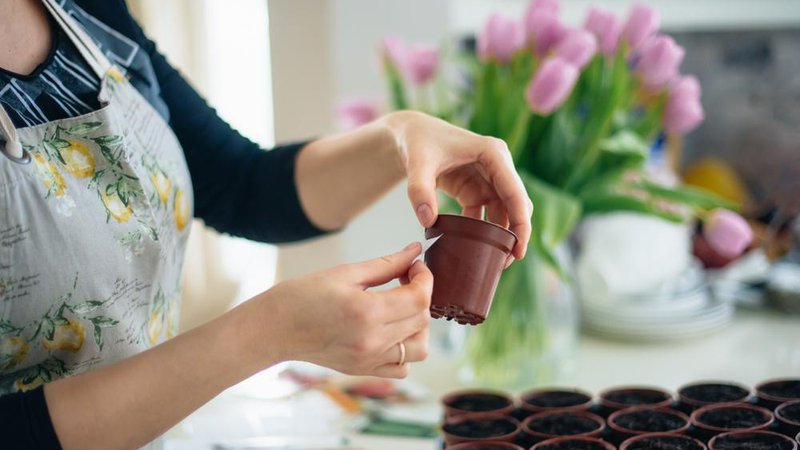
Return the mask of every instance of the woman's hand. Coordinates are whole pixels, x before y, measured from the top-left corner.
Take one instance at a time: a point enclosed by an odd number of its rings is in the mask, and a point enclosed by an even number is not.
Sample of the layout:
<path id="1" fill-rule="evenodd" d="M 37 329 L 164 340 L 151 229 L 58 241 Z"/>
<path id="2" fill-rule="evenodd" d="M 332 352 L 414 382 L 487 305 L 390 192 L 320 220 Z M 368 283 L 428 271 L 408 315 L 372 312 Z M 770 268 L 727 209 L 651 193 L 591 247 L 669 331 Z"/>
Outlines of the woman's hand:
<path id="1" fill-rule="evenodd" d="M 399 343 L 403 341 L 406 351 L 405 360 L 409 362 L 421 361 L 427 357 L 429 310 L 433 279 L 431 273 L 421 261 L 413 262 L 422 249 L 419 243 L 413 243 L 400 252 L 368 261 L 340 266 L 315 274 L 283 282 L 251 301 L 253 309 L 254 336 L 258 336 L 258 328 L 268 321 L 263 316 L 280 317 L 282 323 L 279 335 L 280 342 L 266 342 L 262 339 L 254 339 L 267 353 L 282 348 L 280 359 L 307 361 L 353 375 L 372 375 L 384 377 L 405 377 L 408 369 L 406 365 L 397 365 L 401 357 Z M 406 277 L 408 281 L 401 286 L 374 292 L 368 288 L 384 284 L 392 280 Z"/>
<path id="2" fill-rule="evenodd" d="M 408 195 L 418 219 L 424 227 L 432 226 L 438 212 L 437 187 L 456 199 L 462 206 L 464 215 L 482 219 L 485 210 L 487 220 L 509 228 L 517 235 L 518 241 L 512 253 L 515 258 L 520 259 L 524 257 L 530 236 L 533 205 L 516 171 L 505 141 L 496 138 L 478 135 L 439 119 L 415 111 L 401 111 L 387 115 L 383 118 L 396 141 L 401 163 L 408 177 Z"/>

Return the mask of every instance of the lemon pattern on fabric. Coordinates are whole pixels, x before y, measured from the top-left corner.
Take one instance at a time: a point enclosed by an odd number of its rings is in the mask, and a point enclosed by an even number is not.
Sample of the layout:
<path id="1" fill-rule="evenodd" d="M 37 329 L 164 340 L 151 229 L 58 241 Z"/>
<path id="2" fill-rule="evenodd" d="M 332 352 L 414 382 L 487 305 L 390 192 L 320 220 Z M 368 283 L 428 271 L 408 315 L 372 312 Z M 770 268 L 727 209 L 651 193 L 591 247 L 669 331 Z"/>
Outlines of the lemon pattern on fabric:
<path id="1" fill-rule="evenodd" d="M 66 171 L 75 178 L 88 178 L 94 176 L 95 164 L 94 158 L 86 144 L 75 139 L 67 140 L 70 144 L 59 152 L 64 160 Z"/>
<path id="2" fill-rule="evenodd" d="M 83 345 L 85 332 L 83 325 L 79 322 L 75 320 L 68 320 L 66 324 L 59 324 L 54 330 L 52 339 L 43 339 L 42 344 L 47 351 L 62 350 L 69 351 L 74 353 L 80 350 Z"/>

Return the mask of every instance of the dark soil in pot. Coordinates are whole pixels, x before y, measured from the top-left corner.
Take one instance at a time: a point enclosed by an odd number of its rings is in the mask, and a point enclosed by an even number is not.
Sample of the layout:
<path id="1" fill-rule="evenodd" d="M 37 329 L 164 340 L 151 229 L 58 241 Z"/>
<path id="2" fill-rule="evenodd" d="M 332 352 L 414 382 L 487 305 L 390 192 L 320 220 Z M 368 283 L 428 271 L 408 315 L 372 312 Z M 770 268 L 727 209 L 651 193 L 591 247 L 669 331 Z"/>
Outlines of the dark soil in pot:
<path id="1" fill-rule="evenodd" d="M 797 449 L 797 443 L 786 437 L 777 433 L 761 431 L 756 432 L 736 432 L 721 434 L 710 441 L 709 446 L 710 450 L 793 450 Z"/>
<path id="2" fill-rule="evenodd" d="M 565 436 L 582 436 L 599 437 L 605 429 L 605 421 L 600 417 L 584 411 L 548 411 L 528 417 L 522 424 L 523 436 L 522 443 L 529 446 L 535 443 L 556 437 Z"/>
<path id="3" fill-rule="evenodd" d="M 678 392 L 680 400 L 680 408 L 686 411 L 690 411 L 709 404 L 725 403 L 746 401 L 750 395 L 750 391 L 746 387 L 732 383 L 719 383 L 706 382 L 693 384 L 682 387 Z"/>
<path id="4" fill-rule="evenodd" d="M 600 394 L 600 412 L 604 415 L 610 415 L 612 412 L 633 406 L 646 405 L 656 407 L 671 407 L 673 400 L 672 395 L 668 392 L 660 389 L 647 387 L 621 387 L 607 390 Z"/>
<path id="5" fill-rule="evenodd" d="M 770 428 L 774 420 L 772 413 L 767 409 L 743 403 L 708 405 L 697 410 L 693 413 L 691 419 L 693 427 L 693 434 L 704 441 L 718 434 L 736 430 L 757 430 Z"/>
<path id="6" fill-rule="evenodd" d="M 622 443 L 619 450 L 707 450 L 707 447 L 701 442 L 690 437 L 671 433 L 650 433 L 631 437 Z"/>
<path id="7" fill-rule="evenodd" d="M 585 392 L 577 390 L 555 389 L 546 389 L 527 392 L 521 395 L 521 408 L 529 415 L 535 414 L 543 411 L 554 410 L 587 410 L 591 408 L 592 404 L 592 396 Z"/>
<path id="8" fill-rule="evenodd" d="M 780 405 L 775 411 L 775 416 L 779 423 L 779 431 L 793 439 L 800 431 L 800 400 L 794 400 Z"/>
<path id="9" fill-rule="evenodd" d="M 759 404 L 769 408 L 774 409 L 782 403 L 792 400 L 800 399 L 800 379 L 782 379 L 778 380 L 773 380 L 764 382 L 756 387 L 756 393 Z"/>
<path id="10" fill-rule="evenodd" d="M 489 441 L 494 440 L 508 442 L 513 442 L 520 430 L 520 424 L 516 419 L 498 414 L 465 414 L 448 419 L 442 428 L 445 435 L 445 442 L 449 445 L 470 441 L 481 440 Z"/>
<path id="11" fill-rule="evenodd" d="M 688 425 L 688 418 L 671 411 L 652 409 L 642 409 L 631 411 L 624 410 L 608 422 L 615 424 L 622 429 L 640 432 L 665 432 L 678 430 Z"/>
<path id="12" fill-rule="evenodd" d="M 447 447 L 447 450 L 524 450 L 523 448 L 515 444 L 506 442 L 499 442 L 487 441 L 485 442 L 467 442 Z"/>
<path id="13" fill-rule="evenodd" d="M 598 438 L 584 437 L 567 436 L 550 439 L 537 444 L 530 450 L 615 450 L 615 447 L 607 442 Z"/>
<path id="14" fill-rule="evenodd" d="M 444 405 L 447 417 L 468 413 L 483 412 L 495 412 L 505 414 L 510 414 L 514 408 L 513 401 L 511 397 L 501 392 L 483 391 L 463 391 L 459 392 L 455 392 L 446 396 L 441 400 Z"/>

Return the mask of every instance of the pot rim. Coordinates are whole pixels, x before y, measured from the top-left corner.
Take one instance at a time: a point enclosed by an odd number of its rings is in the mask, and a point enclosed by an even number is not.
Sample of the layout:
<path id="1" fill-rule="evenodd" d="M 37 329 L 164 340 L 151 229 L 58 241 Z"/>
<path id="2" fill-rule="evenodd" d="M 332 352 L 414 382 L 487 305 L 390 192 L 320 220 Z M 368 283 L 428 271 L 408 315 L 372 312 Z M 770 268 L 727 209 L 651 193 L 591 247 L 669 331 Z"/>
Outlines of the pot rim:
<path id="1" fill-rule="evenodd" d="M 622 415 L 644 411 L 655 411 L 668 413 L 679 417 L 685 421 L 684 425 L 675 429 L 663 432 L 669 434 L 677 434 L 682 433 L 689 429 L 691 424 L 691 420 L 689 416 L 682 412 L 671 408 L 643 405 L 631 407 L 616 411 L 609 416 L 607 422 L 609 427 L 615 431 L 626 434 L 633 435 L 651 434 L 655 432 L 645 432 L 638 430 L 629 429 L 616 423 L 615 420 Z"/>
<path id="2" fill-rule="evenodd" d="M 619 450 L 626 450 L 631 444 L 643 439 L 665 437 L 675 437 L 690 440 L 699 445 L 701 449 L 707 450 L 706 444 L 699 440 L 691 436 L 674 432 L 655 432 L 651 433 L 648 433 L 636 435 L 629 438 L 622 442 L 619 447 Z"/>
<path id="3" fill-rule="evenodd" d="M 782 434 L 770 431 L 762 430 L 738 430 L 736 431 L 728 432 L 720 434 L 714 437 L 709 441 L 708 448 L 711 449 L 715 442 L 720 438 L 735 434 L 761 434 L 773 436 L 776 436 L 794 444 L 793 450 L 798 450 L 798 443 L 794 441 L 789 437 Z"/>
<path id="4" fill-rule="evenodd" d="M 553 415 L 571 414 L 587 418 L 599 425 L 599 428 L 582 433 L 566 436 L 571 437 L 590 437 L 597 433 L 602 434 L 606 428 L 606 421 L 596 414 L 582 410 L 551 410 L 549 411 L 543 411 L 528 417 L 521 422 L 521 430 L 526 433 L 532 436 L 545 438 L 547 440 L 558 437 L 562 437 L 562 435 L 556 435 L 545 433 L 531 429 L 529 426 L 532 421 L 538 418 Z"/>
<path id="5" fill-rule="evenodd" d="M 686 384 L 680 387 L 677 392 L 679 401 L 694 406 L 703 406 L 722 403 L 744 402 L 753 395 L 753 390 L 747 386 L 736 382 L 719 380 L 701 380 Z M 720 385 L 733 386 L 741 389 L 745 391 L 746 395 L 739 399 L 726 402 L 711 402 L 694 399 L 683 394 L 684 390 L 689 388 L 704 385 Z"/>
<path id="6" fill-rule="evenodd" d="M 497 445 L 506 446 L 507 449 L 512 450 L 526 450 L 522 447 L 513 443 L 501 441 L 470 441 L 466 442 L 463 442 L 456 444 L 451 445 L 447 447 L 447 450 L 459 450 L 471 446 L 488 444 L 489 445 Z"/>
<path id="7" fill-rule="evenodd" d="M 441 404 L 447 409 L 458 412 L 458 416 L 465 414 L 483 414 L 500 413 L 510 408 L 509 412 L 515 408 L 515 402 L 513 397 L 509 394 L 501 390 L 483 389 L 463 389 L 465 390 L 454 391 L 447 394 L 440 400 Z M 503 398 L 503 399 L 508 401 L 508 405 L 498 409 L 483 411 L 473 411 L 460 409 L 449 405 L 449 402 L 458 397 L 466 396 L 468 395 L 491 395 Z"/>
<path id="8" fill-rule="evenodd" d="M 723 403 L 707 405 L 694 411 L 690 417 L 692 426 L 705 430 L 724 433 L 738 431 L 757 431 L 769 428 L 775 422 L 775 416 L 771 411 L 765 408 L 747 403 L 741 402 L 730 402 L 728 403 Z M 722 409 L 727 408 L 741 408 L 753 410 L 766 414 L 769 419 L 767 422 L 756 426 L 745 428 L 724 428 L 706 424 L 698 419 L 703 414 L 711 410 Z"/>
<path id="9" fill-rule="evenodd" d="M 800 399 L 796 399 L 798 400 L 793 400 L 785 402 L 780 405 L 775 409 L 774 414 L 775 418 L 779 420 L 788 424 L 796 426 L 800 426 L 800 420 L 796 420 L 787 418 L 781 415 L 783 409 L 788 406 L 796 405 L 800 405 Z"/>
<path id="10" fill-rule="evenodd" d="M 483 413 L 478 412 L 454 416 L 446 420 L 442 430 L 443 434 L 453 436 L 461 440 L 461 442 L 490 441 L 495 440 L 500 441 L 513 438 L 521 432 L 522 428 L 519 420 L 511 416 L 500 413 L 493 412 Z M 515 430 L 509 433 L 489 438 L 471 437 L 463 436 L 445 431 L 444 426 L 475 419 L 500 419 L 509 421 L 515 425 Z"/>
<path id="11" fill-rule="evenodd" d="M 454 214 L 440 214 L 432 226 L 425 229 L 426 235 L 429 230 L 437 230 L 446 235 L 461 236 L 491 245 L 506 253 L 510 253 L 518 241 L 518 237 L 510 230 L 492 222 Z M 476 232 L 474 228 L 485 228 L 488 227 L 485 233 Z M 447 230 L 449 224 L 455 226 L 455 230 Z M 445 226 L 440 226 L 442 218 L 445 222 Z"/>
<path id="12" fill-rule="evenodd" d="M 560 436 L 548 439 L 535 444 L 530 450 L 538 450 L 542 447 L 551 444 L 562 442 L 566 440 L 572 441 L 575 440 L 585 442 L 594 442 L 603 445 L 608 450 L 616 450 L 616 448 L 610 443 L 600 438 L 596 437 L 576 435 L 572 435 L 568 436 Z"/>
<path id="13" fill-rule="evenodd" d="M 783 397 L 775 396 L 763 392 L 763 387 L 769 384 L 783 382 L 800 382 L 800 378 L 792 378 L 789 377 L 785 378 L 778 378 L 770 379 L 763 381 L 755 386 L 755 392 L 756 396 L 770 401 L 782 403 L 792 400 L 796 400 L 798 398 L 790 397 Z"/>
<path id="14" fill-rule="evenodd" d="M 532 389 L 524 392 L 519 395 L 520 407 L 526 411 L 539 413 L 545 411 L 561 411 L 582 410 L 591 407 L 594 402 L 593 395 L 587 391 L 577 388 L 568 388 L 547 387 L 543 388 Z M 587 397 L 586 401 L 582 403 L 574 405 L 561 407 L 553 407 L 541 406 L 528 403 L 527 399 L 537 395 L 547 393 L 576 393 Z"/>
<path id="15" fill-rule="evenodd" d="M 642 406 L 661 407 L 669 407 L 673 404 L 675 399 L 672 393 L 659 387 L 643 385 L 631 385 L 629 386 L 621 386 L 608 388 L 600 392 L 598 397 L 601 405 L 618 410 L 625 409 L 632 407 Z M 667 398 L 660 402 L 651 404 L 635 405 L 624 404 L 605 398 L 609 393 L 618 391 L 639 391 L 656 392 L 660 394 L 665 394 Z"/>

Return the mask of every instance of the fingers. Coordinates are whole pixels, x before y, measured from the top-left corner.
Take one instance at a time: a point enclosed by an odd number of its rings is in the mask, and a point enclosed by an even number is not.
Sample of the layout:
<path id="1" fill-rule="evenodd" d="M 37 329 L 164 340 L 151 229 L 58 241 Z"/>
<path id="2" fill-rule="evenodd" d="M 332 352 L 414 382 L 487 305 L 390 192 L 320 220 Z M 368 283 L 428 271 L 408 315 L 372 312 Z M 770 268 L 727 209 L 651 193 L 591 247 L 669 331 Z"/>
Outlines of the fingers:
<path id="1" fill-rule="evenodd" d="M 434 165 L 430 164 L 416 164 L 409 168 L 407 194 L 417 217 L 421 225 L 426 228 L 432 226 L 435 221 L 438 210 L 438 204 L 436 192 L 436 180 L 437 176 Z"/>
<path id="2" fill-rule="evenodd" d="M 421 313 L 428 314 L 433 286 L 433 275 L 422 261 L 416 261 L 408 271 L 408 283 L 388 290 L 371 293 L 377 298 L 380 309 L 378 315 L 384 324 L 390 324 L 420 315 Z M 396 336 L 400 338 L 405 336 Z"/>
<path id="3" fill-rule="evenodd" d="M 464 206 L 462 210 L 462 215 L 468 217 L 476 219 L 483 219 L 484 213 L 484 208 L 481 204 L 481 206 Z"/>
<path id="4" fill-rule="evenodd" d="M 408 363 L 420 362 L 426 360 L 429 354 L 428 343 L 429 333 L 427 327 L 425 329 L 410 337 L 402 341 L 405 348 L 405 360 L 402 366 L 398 364 L 402 355 L 399 343 L 394 345 L 384 353 L 381 360 L 386 362 L 379 366 L 374 370 L 373 375 L 391 378 L 404 378 L 408 373 Z"/>
<path id="5" fill-rule="evenodd" d="M 509 221 L 509 229 L 516 234 L 518 240 L 511 254 L 518 259 L 522 259 L 525 254 L 531 234 L 531 218 L 533 211 L 533 205 L 515 168 L 506 144 L 502 140 L 492 138 L 489 150 L 480 155 L 479 160 L 486 171 L 499 199 L 503 202 Z"/>
<path id="6" fill-rule="evenodd" d="M 421 252 L 421 243 L 415 242 L 410 244 L 402 250 L 393 254 L 358 263 L 344 266 L 351 270 L 351 274 L 355 277 L 354 281 L 364 288 L 379 286 L 407 274 L 414 260 Z"/>
<path id="7" fill-rule="evenodd" d="M 487 220 L 500 226 L 508 228 L 509 224 L 508 216 L 504 206 L 500 199 L 496 199 L 487 204 Z"/>

